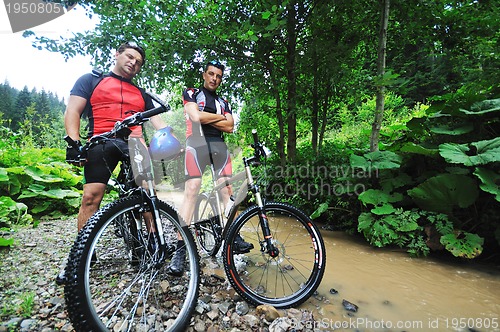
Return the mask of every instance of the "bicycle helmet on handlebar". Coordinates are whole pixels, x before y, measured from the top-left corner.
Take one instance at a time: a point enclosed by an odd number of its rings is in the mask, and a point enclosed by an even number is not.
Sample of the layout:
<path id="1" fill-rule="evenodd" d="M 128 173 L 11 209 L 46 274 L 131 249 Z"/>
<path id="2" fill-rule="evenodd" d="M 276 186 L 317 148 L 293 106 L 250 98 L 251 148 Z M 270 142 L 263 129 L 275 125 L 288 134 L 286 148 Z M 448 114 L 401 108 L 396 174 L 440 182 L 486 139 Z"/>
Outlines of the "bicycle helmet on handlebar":
<path id="1" fill-rule="evenodd" d="M 153 136 L 151 140 L 149 148 L 150 154 L 153 160 L 158 161 L 167 161 L 171 160 L 175 158 L 180 155 L 181 149 L 181 144 L 172 134 L 173 129 L 169 126 L 168 126 L 157 131 Z"/>

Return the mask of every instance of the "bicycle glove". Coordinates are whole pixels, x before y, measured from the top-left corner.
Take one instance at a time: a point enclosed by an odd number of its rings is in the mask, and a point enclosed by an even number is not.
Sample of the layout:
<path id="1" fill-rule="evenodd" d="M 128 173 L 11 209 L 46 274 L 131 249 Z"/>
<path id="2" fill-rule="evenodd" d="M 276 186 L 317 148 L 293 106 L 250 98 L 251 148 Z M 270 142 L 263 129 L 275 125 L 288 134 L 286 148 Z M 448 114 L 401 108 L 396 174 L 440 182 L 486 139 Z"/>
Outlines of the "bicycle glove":
<path id="1" fill-rule="evenodd" d="M 77 149 L 70 145 L 69 144 L 66 150 L 66 162 L 70 163 L 71 164 L 79 164 L 85 161 L 86 159 L 82 154 L 82 145 L 80 141 L 76 141 L 77 146 L 78 144 L 78 149 Z"/>

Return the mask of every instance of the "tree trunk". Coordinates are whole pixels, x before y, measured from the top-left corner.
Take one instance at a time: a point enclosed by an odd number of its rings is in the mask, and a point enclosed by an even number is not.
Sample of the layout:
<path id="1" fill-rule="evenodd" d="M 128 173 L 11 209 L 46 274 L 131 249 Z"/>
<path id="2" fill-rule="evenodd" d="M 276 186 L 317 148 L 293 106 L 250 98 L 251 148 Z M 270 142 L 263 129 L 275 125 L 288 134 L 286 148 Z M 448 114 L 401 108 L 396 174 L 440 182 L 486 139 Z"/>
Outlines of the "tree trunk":
<path id="1" fill-rule="evenodd" d="M 296 125 L 297 121 L 296 102 L 296 97 L 297 91 L 295 71 L 296 69 L 296 46 L 297 48 L 296 18 L 297 14 L 294 2 L 290 2 L 287 7 L 288 11 L 287 20 L 287 85 L 287 105 L 288 109 L 287 122 L 288 135 L 287 140 L 287 160 L 293 163 L 296 159 Z"/>
<path id="2" fill-rule="evenodd" d="M 279 85 L 276 78 L 273 64 L 269 61 L 267 64 L 268 70 L 270 77 L 272 81 L 272 85 L 273 89 L 272 89 L 276 104 L 276 108 L 275 112 L 278 123 L 279 133 L 279 137 L 276 143 L 277 152 L 279 156 L 281 166 L 286 166 L 285 141 L 285 127 L 280 93 L 278 87 Z"/>
<path id="3" fill-rule="evenodd" d="M 279 91 L 275 90 L 276 108 L 276 114 L 278 122 L 279 130 L 279 136 L 277 144 L 277 147 L 281 165 L 284 166 L 286 165 L 285 140 L 285 133 L 284 122 Z"/>
<path id="4" fill-rule="evenodd" d="M 319 132 L 319 136 L 318 147 L 317 155 L 320 153 L 321 147 L 323 143 L 324 136 L 326 129 L 327 121 L 327 117 L 329 109 L 330 99 L 330 94 L 324 93 L 324 97 L 322 103 L 323 104 L 321 108 L 321 128 Z"/>
<path id="5" fill-rule="evenodd" d="M 311 93 L 312 99 L 312 106 L 311 123 L 312 135 L 311 142 L 313 151 L 316 155 L 318 152 L 319 127 L 319 101 L 318 103 L 319 98 L 318 91 L 319 79 L 318 74 L 319 76 L 318 66 L 319 68 L 317 54 L 315 49 L 313 52 L 313 82 L 312 95 Z"/>
<path id="6" fill-rule="evenodd" d="M 385 73 L 386 61 L 387 28 L 389 16 L 390 0 L 380 0 L 381 4 L 381 21 L 379 35 L 378 60 L 377 61 L 377 74 L 381 80 Z M 380 131 L 383 118 L 385 94 L 385 87 L 382 82 L 377 88 L 376 101 L 376 107 L 370 140 L 370 151 L 378 151 Z"/>

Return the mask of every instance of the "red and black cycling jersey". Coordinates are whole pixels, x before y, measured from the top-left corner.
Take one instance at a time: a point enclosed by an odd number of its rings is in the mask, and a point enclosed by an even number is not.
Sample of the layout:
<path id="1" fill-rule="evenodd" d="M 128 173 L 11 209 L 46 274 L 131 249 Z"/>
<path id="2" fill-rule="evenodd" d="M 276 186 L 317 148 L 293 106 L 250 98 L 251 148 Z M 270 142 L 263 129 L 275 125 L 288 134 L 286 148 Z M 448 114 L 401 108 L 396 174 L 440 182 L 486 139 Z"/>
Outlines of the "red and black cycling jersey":
<path id="1" fill-rule="evenodd" d="M 227 101 L 220 97 L 214 92 L 212 92 L 202 86 L 200 89 L 192 88 L 186 89 L 183 94 L 183 103 L 184 105 L 189 102 L 195 102 L 198 104 L 200 112 L 209 112 L 215 114 L 232 114 L 232 111 Z M 186 138 L 191 136 L 196 137 L 206 136 L 209 137 L 223 137 L 223 133 L 216 128 L 208 124 L 203 124 L 192 122 L 186 113 Z"/>
<path id="2" fill-rule="evenodd" d="M 112 129 L 117 121 L 120 121 L 131 115 L 154 107 L 151 98 L 147 95 L 143 89 L 136 86 L 129 80 L 110 72 L 109 74 L 99 77 L 96 86 L 96 76 L 89 73 L 79 78 L 71 91 L 71 95 L 75 95 L 85 98 L 87 102 L 85 111 L 88 116 L 89 124 L 88 138 L 108 131 Z M 140 137 L 142 133 L 141 127 L 134 127 L 131 137 Z"/>

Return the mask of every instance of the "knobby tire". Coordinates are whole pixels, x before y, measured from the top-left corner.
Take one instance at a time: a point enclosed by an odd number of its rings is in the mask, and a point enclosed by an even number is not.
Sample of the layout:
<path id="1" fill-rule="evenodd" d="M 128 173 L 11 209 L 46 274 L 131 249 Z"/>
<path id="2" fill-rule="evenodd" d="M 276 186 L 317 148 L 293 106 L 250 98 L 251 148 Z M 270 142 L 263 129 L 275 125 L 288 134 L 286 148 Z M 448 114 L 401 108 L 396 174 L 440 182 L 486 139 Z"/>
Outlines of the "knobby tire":
<path id="1" fill-rule="evenodd" d="M 133 222 L 144 215 L 144 204 L 142 198 L 135 196 L 120 199 L 102 208 L 88 220 L 85 226 L 79 233 L 70 252 L 66 269 L 67 282 L 64 288 L 65 299 L 69 317 L 76 331 L 149 331 L 153 330 L 170 331 L 184 331 L 190 320 L 198 298 L 200 269 L 196 246 L 191 231 L 179 218 L 174 208 L 163 202 L 158 203 L 166 242 L 170 248 L 175 248 L 178 232 L 186 245 L 186 268 L 184 274 L 178 278 L 167 273 L 168 257 L 162 264 L 158 264 L 158 252 L 148 247 L 147 241 L 148 235 L 146 227 L 123 227 L 125 222 Z M 91 259 L 94 252 L 96 260 Z"/>
<path id="2" fill-rule="evenodd" d="M 323 276 L 326 262 L 326 252 L 324 242 L 318 229 L 312 222 L 310 218 L 298 209 L 286 203 L 266 202 L 265 209 L 274 243 L 279 250 L 279 256 L 272 258 L 265 250 L 263 235 L 259 221 L 259 210 L 258 206 L 252 206 L 245 210 L 230 226 L 223 249 L 223 261 L 226 274 L 231 284 L 240 295 L 247 301 L 255 305 L 266 304 L 282 309 L 298 306 L 309 298 L 320 284 Z M 246 242 L 252 243 L 255 247 L 250 252 L 242 254 L 235 252 L 234 240 L 239 233 Z"/>

